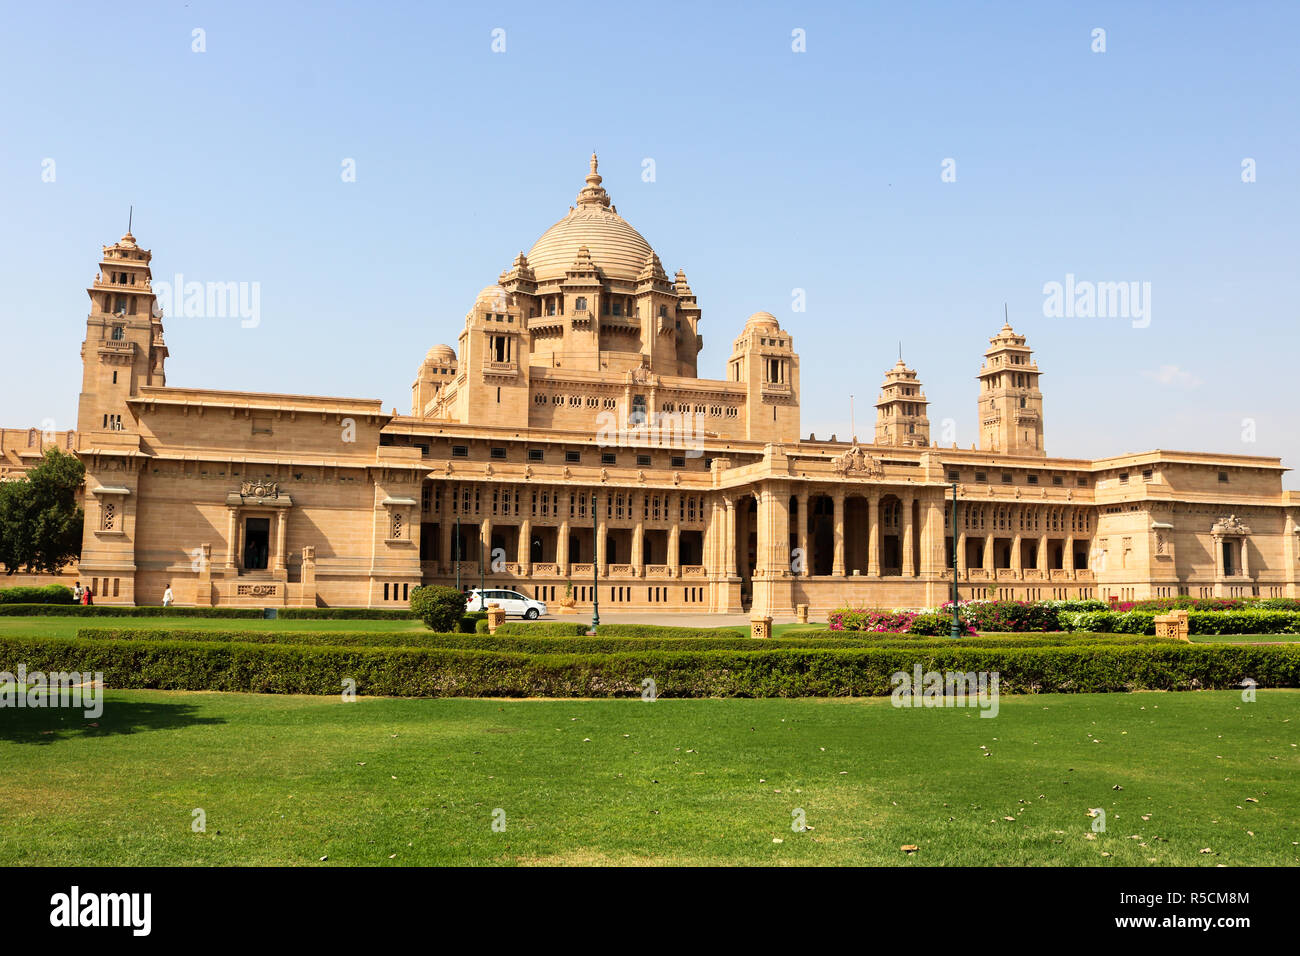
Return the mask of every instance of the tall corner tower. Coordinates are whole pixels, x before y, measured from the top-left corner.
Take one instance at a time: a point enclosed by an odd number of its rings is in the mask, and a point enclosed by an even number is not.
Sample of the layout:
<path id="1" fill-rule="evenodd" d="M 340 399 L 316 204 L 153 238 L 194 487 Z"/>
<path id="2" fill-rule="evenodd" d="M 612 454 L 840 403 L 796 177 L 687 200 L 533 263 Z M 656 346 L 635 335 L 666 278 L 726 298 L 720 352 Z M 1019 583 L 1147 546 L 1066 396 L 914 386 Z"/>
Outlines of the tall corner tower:
<path id="1" fill-rule="evenodd" d="M 168 352 L 163 336 L 162 318 L 151 284 L 151 251 L 140 248 L 129 230 L 114 245 L 104 246 L 98 275 L 87 291 L 91 302 L 82 349 L 83 379 L 78 411 L 78 431 L 131 430 L 133 422 L 126 403 L 143 386 L 165 386 L 165 362 Z"/>
<path id="2" fill-rule="evenodd" d="M 1027 345 L 1025 336 L 1016 334 L 1008 322 L 990 342 L 990 348 L 984 353 L 984 364 L 979 373 L 980 389 L 978 411 L 980 450 L 1025 456 L 1044 456 L 1042 393 L 1039 388 L 1040 371 L 1032 359 L 1032 351 Z"/>
<path id="3" fill-rule="evenodd" d="M 746 385 L 745 428 L 744 437 L 749 440 L 779 443 L 797 440 L 799 428 L 799 358 L 793 347 L 792 337 L 769 312 L 758 312 L 750 317 L 740 335 L 734 340 L 732 356 L 728 361 L 727 380 Z"/>
<path id="4" fill-rule="evenodd" d="M 876 445 L 913 446 L 925 447 L 929 445 L 930 426 L 927 411 L 928 403 L 915 370 L 908 367 L 900 356 L 898 363 L 887 371 L 876 406 L 877 416 L 874 441 Z"/>

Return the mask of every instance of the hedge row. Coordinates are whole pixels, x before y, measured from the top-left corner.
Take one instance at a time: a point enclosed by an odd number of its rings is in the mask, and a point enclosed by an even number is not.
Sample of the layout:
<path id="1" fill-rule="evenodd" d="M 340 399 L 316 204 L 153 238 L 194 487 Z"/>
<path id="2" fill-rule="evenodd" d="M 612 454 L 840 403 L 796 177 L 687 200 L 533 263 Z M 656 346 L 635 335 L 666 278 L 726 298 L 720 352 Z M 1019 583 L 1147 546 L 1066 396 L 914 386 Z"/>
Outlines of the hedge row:
<path id="1" fill-rule="evenodd" d="M 1192 634 L 1300 634 L 1300 611 L 1231 610 L 1227 611 L 1188 611 L 1189 628 Z M 1126 612 L 1091 612 L 1065 613 L 1060 616 L 1062 625 L 1072 631 L 1137 634 L 1154 634 L 1156 611 L 1131 610 Z"/>
<path id="2" fill-rule="evenodd" d="M 63 616 L 124 618 L 129 617 L 183 617 L 206 618 L 261 619 L 264 615 L 261 608 L 198 607 L 124 606 L 102 605 L 74 605 L 16 604 L 12 605 L 0 605 L 0 616 Z"/>
<path id="3" fill-rule="evenodd" d="M 39 604 L 74 605 L 73 591 L 64 585 L 52 584 L 45 586 L 18 586 L 0 589 L 0 605 L 21 604 Z"/>
<path id="4" fill-rule="evenodd" d="M 774 649 L 809 649 L 866 648 L 931 650 L 957 647 L 1010 648 L 1032 647 L 1167 644 L 1172 642 L 1161 638 L 1112 635 L 1053 635 L 961 640 L 919 638 L 900 635 L 837 636 L 826 632 L 797 632 L 789 636 L 757 641 L 728 631 L 719 636 L 656 637 L 503 635 L 500 628 L 495 636 L 423 632 L 218 631 L 177 628 L 79 628 L 77 637 L 88 640 L 115 640 L 282 644 L 305 644 L 345 648 L 367 646 L 458 648 L 534 654 L 576 653 L 581 654 L 625 653 L 648 650 L 765 652 Z"/>
<path id="5" fill-rule="evenodd" d="M 919 664 L 927 671 L 998 672 L 1001 693 L 1102 692 L 1142 689 L 1173 690 L 1238 687 L 1247 677 L 1262 687 L 1300 687 L 1300 646 L 1171 646 L 995 649 L 959 648 L 933 651 L 866 649 L 681 652 L 652 651 L 624 654 L 531 655 L 456 649 L 323 646 L 152 641 L 105 641 L 0 637 L 0 670 L 57 671 L 103 672 L 107 687 L 339 695 L 346 679 L 354 681 L 358 694 L 419 697 L 595 697 L 640 696 L 645 678 L 653 678 L 659 697 L 817 697 L 887 695 L 892 691 L 891 675 Z"/>
<path id="6" fill-rule="evenodd" d="M 220 618 L 241 619 L 263 619 L 263 608 L 218 606 L 210 607 L 180 607 L 105 605 L 83 605 L 43 603 L 0 604 L 0 616 L 168 617 Z M 413 620 L 412 614 L 407 609 L 286 607 L 277 609 L 277 617 L 283 619 L 317 620 L 324 619 L 349 620 Z M 462 626 L 472 633 L 477 615 L 467 615 L 468 623 L 462 622 Z"/>

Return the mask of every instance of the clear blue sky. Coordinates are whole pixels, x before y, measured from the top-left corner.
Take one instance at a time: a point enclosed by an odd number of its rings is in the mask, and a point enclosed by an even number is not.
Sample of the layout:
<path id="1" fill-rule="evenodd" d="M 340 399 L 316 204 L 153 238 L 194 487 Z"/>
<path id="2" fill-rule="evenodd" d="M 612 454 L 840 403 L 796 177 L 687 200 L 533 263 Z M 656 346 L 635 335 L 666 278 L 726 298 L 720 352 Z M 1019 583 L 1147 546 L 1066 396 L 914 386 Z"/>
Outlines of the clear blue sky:
<path id="1" fill-rule="evenodd" d="M 684 268 L 704 310 L 701 374 L 721 378 L 732 341 L 749 313 L 768 309 L 791 331 L 803 365 L 802 432 L 848 434 L 849 393 L 856 394 L 858 434 L 870 436 L 871 404 L 901 341 L 930 398 L 932 422 L 953 418 L 963 447 L 975 439 L 976 370 L 1006 304 L 1043 370 L 1048 452 L 1097 457 L 1155 447 L 1275 455 L 1300 466 L 1296 333 L 1300 310 L 1300 56 L 1300 6 L 1294 3 L 570 4 L 191 3 L 12 5 L 0 43 L 7 81 L 0 90 L 0 277 L 6 290 L 0 424 L 74 423 L 87 295 L 102 244 L 118 238 L 134 203 L 136 237 L 154 252 L 155 277 L 261 283 L 261 325 L 247 330 L 235 319 L 167 319 L 170 384 L 378 398 L 407 412 L 410 382 L 427 347 L 455 339 L 475 295 L 569 208 L 594 147 L 617 209 L 654 245 L 669 272 Z M 1151 283 L 1151 326 L 1139 329 L 1123 318 L 1045 318 L 1043 284 L 1078 279 Z M 791 52 L 793 29 L 806 30 L 807 53 Z M 1256 160 L 1257 182 L 1242 183 L 1242 159 Z M 343 159 L 356 159 L 357 182 L 341 181 Z M 191 52 L 193 29 L 206 31 L 206 53 Z M 505 29 L 506 52 L 491 52 L 493 29 Z M 944 159 L 956 160 L 956 182 L 940 181 Z M 806 289 L 807 311 L 792 311 L 793 289 Z M 1106 53 L 1092 52 L 1094 28 L 1106 30 Z M 55 159 L 56 182 L 42 182 L 42 160 Z M 645 157 L 656 161 L 656 182 L 640 179 Z M 1242 419 L 1255 420 L 1256 442 L 1242 441 Z"/>

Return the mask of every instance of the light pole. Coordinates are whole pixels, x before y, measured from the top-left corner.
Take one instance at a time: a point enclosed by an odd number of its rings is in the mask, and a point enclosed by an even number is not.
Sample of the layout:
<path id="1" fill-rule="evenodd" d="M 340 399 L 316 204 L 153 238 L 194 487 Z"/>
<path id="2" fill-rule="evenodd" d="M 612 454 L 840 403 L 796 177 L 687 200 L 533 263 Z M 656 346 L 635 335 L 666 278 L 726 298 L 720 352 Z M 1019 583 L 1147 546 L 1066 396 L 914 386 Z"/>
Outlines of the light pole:
<path id="1" fill-rule="evenodd" d="M 593 610 L 592 629 L 594 633 L 600 622 L 598 597 L 599 589 L 598 578 L 599 566 L 598 529 L 596 507 L 597 497 L 593 490 L 591 502 L 592 506 L 593 554 Z"/>
<path id="2" fill-rule="evenodd" d="M 962 630 L 959 618 L 958 564 L 957 541 L 957 484 L 954 480 L 952 484 L 952 504 L 951 513 L 953 568 L 952 610 L 951 637 L 955 639 L 962 637 Z"/>
<path id="3" fill-rule="evenodd" d="M 460 562 L 461 545 L 460 528 L 460 517 L 457 513 L 455 521 L 455 539 L 453 543 L 453 553 L 455 570 L 456 590 L 461 591 Z"/>

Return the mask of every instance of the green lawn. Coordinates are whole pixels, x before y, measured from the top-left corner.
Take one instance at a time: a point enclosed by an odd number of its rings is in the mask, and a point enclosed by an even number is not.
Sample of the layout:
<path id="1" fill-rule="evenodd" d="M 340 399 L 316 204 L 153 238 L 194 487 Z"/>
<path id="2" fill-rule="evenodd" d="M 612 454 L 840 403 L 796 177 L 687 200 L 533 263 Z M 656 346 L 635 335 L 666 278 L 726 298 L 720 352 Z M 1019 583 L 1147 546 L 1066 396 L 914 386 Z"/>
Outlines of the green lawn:
<path id="1" fill-rule="evenodd" d="M 76 711 L 0 710 L 0 865 L 188 864 L 355 865 L 622 863 L 996 865 L 1300 865 L 1300 691 L 1265 690 L 1250 704 L 1237 691 L 1003 697 L 997 719 L 982 719 L 971 709 L 895 709 L 888 699 L 538 701 L 339 699 L 147 691 L 112 691 L 96 727 Z M 1088 808 L 1105 808 L 1109 828 L 1092 839 Z M 191 832 L 193 809 L 206 811 L 206 833 Z M 792 832 L 792 813 L 799 808 L 811 829 Z M 491 829 L 495 808 L 505 811 L 505 832 Z"/>

